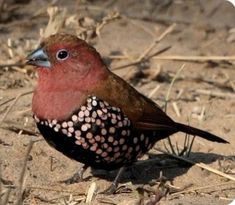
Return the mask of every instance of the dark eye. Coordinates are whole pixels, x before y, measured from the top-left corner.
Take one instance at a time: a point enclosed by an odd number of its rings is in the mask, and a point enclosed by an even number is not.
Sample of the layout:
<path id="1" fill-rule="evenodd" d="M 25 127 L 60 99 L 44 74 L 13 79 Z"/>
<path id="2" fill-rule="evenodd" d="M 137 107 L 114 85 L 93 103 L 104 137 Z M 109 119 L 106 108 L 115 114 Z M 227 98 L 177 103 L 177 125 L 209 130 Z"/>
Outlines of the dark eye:
<path id="1" fill-rule="evenodd" d="M 67 50 L 63 49 L 62 49 L 58 51 L 56 55 L 56 58 L 59 60 L 66 60 L 69 56 L 69 54 Z"/>

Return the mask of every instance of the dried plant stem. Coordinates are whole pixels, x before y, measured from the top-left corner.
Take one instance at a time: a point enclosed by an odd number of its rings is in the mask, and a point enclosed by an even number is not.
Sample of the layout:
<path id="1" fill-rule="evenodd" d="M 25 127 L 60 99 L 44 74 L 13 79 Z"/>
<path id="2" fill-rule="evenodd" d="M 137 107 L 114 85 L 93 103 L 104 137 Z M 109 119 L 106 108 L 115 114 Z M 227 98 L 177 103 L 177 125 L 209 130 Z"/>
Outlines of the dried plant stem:
<path id="1" fill-rule="evenodd" d="M 23 63 L 14 63 L 12 64 L 0 64 L 0 68 L 11 67 L 22 67 L 26 65 Z"/>
<path id="2" fill-rule="evenodd" d="M 180 110 L 176 102 L 172 102 L 172 105 L 175 112 L 178 118 L 179 117 L 181 116 Z"/>
<path id="3" fill-rule="evenodd" d="M 156 45 L 159 42 L 166 36 L 170 33 L 172 32 L 176 25 L 177 24 L 173 24 L 167 28 L 159 37 L 153 40 L 153 41 L 147 49 L 139 56 L 138 61 L 140 61 L 146 57 L 152 50 Z"/>
<path id="4" fill-rule="evenodd" d="M 218 187 L 231 185 L 235 184 L 235 182 L 234 181 L 230 182 L 232 181 L 229 182 L 219 183 L 211 185 L 204 186 L 200 187 L 191 188 L 186 190 L 184 190 L 171 194 L 171 196 L 176 196 L 178 195 L 187 193 L 192 192 L 199 191 L 205 189 L 209 189 L 214 187 Z"/>
<path id="5" fill-rule="evenodd" d="M 34 142 L 34 141 L 31 140 L 28 145 L 24 160 L 23 166 L 22 169 L 19 180 L 18 184 L 19 182 L 18 193 L 17 200 L 15 205 L 19 205 L 22 204 L 22 197 L 23 191 L 24 179 L 26 171 L 26 169 L 28 158 L 33 146 Z"/>
<path id="6" fill-rule="evenodd" d="M 167 102 L 168 104 L 170 94 L 173 86 L 176 80 L 179 76 L 182 70 L 184 69 L 185 65 L 184 63 L 177 72 L 171 82 L 165 98 L 165 105 L 164 109 L 166 113 L 167 109 Z"/>
<path id="7" fill-rule="evenodd" d="M 141 63 L 145 62 L 149 60 L 155 56 L 160 54 L 166 51 L 172 47 L 170 46 L 168 46 L 166 47 L 162 49 L 161 49 L 153 54 L 139 61 L 140 60 L 137 60 L 133 62 L 123 65 L 112 68 L 112 71 L 121 69 L 132 66 L 137 65 Z"/>
<path id="8" fill-rule="evenodd" d="M 185 66 L 185 64 L 183 64 L 177 72 L 175 76 L 174 77 L 171 82 L 165 98 L 165 102 L 164 111 L 167 112 L 167 106 L 169 99 L 170 93 L 175 82 L 175 81 L 179 76 L 181 72 Z M 167 137 L 168 142 L 170 146 L 172 153 L 176 154 L 175 153 L 175 151 L 171 141 L 170 137 Z"/>
<path id="9" fill-rule="evenodd" d="M 5 120 L 7 116 L 14 106 L 19 99 L 23 96 L 33 93 L 33 91 L 31 90 L 29 91 L 28 91 L 21 93 L 14 98 L 14 100 L 5 113 L 0 121 L 1 124 L 4 120 Z"/>
<path id="10" fill-rule="evenodd" d="M 175 26 L 175 24 L 173 24 L 167 28 L 158 38 L 154 39 L 148 48 L 133 62 L 128 64 L 119 66 L 112 69 L 112 70 L 116 70 L 131 66 L 148 61 L 150 59 L 154 56 L 158 55 L 163 52 L 164 52 L 170 48 L 169 46 L 154 53 L 154 54 L 147 56 L 152 50 L 156 45 L 159 42 L 173 30 Z"/>
<path id="11" fill-rule="evenodd" d="M 95 182 L 92 182 L 88 190 L 86 198 L 85 203 L 89 203 L 93 201 L 97 193 L 97 186 Z"/>
<path id="12" fill-rule="evenodd" d="M 170 55 L 168 56 L 157 56 L 153 57 L 154 59 L 161 60 L 168 60 L 185 61 L 235 61 L 235 56 L 186 56 L 174 55 Z"/>
<path id="13" fill-rule="evenodd" d="M 178 156 L 174 154 L 169 153 L 159 148 L 153 148 L 160 152 L 175 158 L 181 160 L 190 164 L 195 165 L 199 167 L 215 174 L 223 177 L 230 180 L 235 181 L 235 178 L 229 175 L 222 172 L 211 167 L 206 165 L 207 164 L 202 163 L 198 163 L 194 162 L 189 159 L 183 158 L 185 157 Z"/>
<path id="14" fill-rule="evenodd" d="M 152 98 L 156 93 L 159 89 L 160 87 L 160 85 L 157 85 L 148 95 L 149 98 Z"/>
<path id="15" fill-rule="evenodd" d="M 194 91 L 197 93 L 203 95 L 207 95 L 215 97 L 224 98 L 230 98 L 235 99 L 235 94 L 231 93 L 226 92 L 228 93 L 223 92 L 208 90 L 199 89 Z"/>
<path id="16" fill-rule="evenodd" d="M 13 98 L 11 98 L 1 103 L 0 106 L 2 106 L 8 103 L 9 102 L 13 101 L 15 98 L 14 96 Z"/>
<path id="17" fill-rule="evenodd" d="M 235 61 L 235 56 L 189 56 L 171 55 L 165 55 L 163 56 L 154 56 L 153 59 L 160 60 L 165 60 L 182 61 L 196 61 L 200 62 L 211 61 Z M 125 59 L 128 57 L 121 55 L 119 56 L 110 56 L 113 58 Z"/>

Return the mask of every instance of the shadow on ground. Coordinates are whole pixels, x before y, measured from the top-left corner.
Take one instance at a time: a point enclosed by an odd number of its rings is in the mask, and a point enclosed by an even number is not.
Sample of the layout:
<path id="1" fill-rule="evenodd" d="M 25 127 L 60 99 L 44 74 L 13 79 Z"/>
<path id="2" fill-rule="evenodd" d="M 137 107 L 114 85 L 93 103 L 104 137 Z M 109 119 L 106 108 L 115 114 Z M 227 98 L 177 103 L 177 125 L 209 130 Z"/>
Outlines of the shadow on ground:
<path id="1" fill-rule="evenodd" d="M 146 184 L 154 181 L 158 179 L 160 175 L 160 172 L 162 172 L 164 177 L 171 181 L 176 177 L 183 175 L 188 172 L 188 171 L 193 165 L 183 161 L 180 161 L 163 154 L 159 155 L 160 154 L 150 154 L 151 161 L 148 160 L 139 162 L 137 164 L 130 167 L 127 167 L 120 180 L 120 183 L 123 183 L 131 181 L 134 184 Z M 191 152 L 189 159 L 195 162 L 201 162 L 205 164 L 210 164 L 214 162 L 219 160 L 223 160 L 227 158 L 234 158 L 235 156 L 225 156 L 213 153 Z M 117 170 L 109 172 L 102 170 L 94 170 L 94 169 L 90 172 L 95 176 L 105 179 L 109 181 L 113 181 L 117 173 Z M 152 159 L 157 159 L 153 161 Z"/>

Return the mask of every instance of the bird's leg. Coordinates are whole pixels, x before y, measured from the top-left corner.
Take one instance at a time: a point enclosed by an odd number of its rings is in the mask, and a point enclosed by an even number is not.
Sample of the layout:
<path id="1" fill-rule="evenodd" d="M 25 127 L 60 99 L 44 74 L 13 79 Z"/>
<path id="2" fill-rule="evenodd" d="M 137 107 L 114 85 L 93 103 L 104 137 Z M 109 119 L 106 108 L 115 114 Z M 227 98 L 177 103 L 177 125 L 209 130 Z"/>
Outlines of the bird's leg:
<path id="1" fill-rule="evenodd" d="M 83 166 L 71 177 L 70 178 L 63 181 L 62 182 L 66 184 L 71 184 L 81 182 L 83 179 L 83 175 L 86 170 L 87 170 L 88 166 L 86 165 Z"/>
<path id="2" fill-rule="evenodd" d="M 114 180 L 109 188 L 102 192 L 100 193 L 105 194 L 109 195 L 112 194 L 116 191 L 118 186 L 119 180 L 122 174 L 125 169 L 125 167 L 121 167 L 118 172 Z"/>

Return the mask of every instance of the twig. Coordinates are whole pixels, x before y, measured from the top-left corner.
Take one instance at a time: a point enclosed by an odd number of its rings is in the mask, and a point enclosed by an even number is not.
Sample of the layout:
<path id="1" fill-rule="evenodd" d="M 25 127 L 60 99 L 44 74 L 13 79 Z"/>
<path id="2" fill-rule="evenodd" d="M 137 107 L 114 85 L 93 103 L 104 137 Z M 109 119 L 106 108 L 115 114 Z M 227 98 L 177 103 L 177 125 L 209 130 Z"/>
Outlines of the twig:
<path id="1" fill-rule="evenodd" d="M 126 65 L 119 66 L 112 69 L 112 70 L 116 70 L 131 66 L 136 65 L 140 63 L 146 62 L 147 61 L 153 57 L 153 56 L 158 55 L 163 52 L 164 52 L 170 48 L 171 47 L 167 47 L 159 51 L 158 51 L 151 55 L 147 57 L 147 56 L 152 50 L 156 45 L 159 42 L 173 30 L 175 26 L 175 24 L 173 24 L 167 28 L 158 38 L 153 40 L 153 41 L 147 49 L 133 62 Z"/>
<path id="2" fill-rule="evenodd" d="M 166 95 L 165 100 L 165 104 L 164 109 L 166 113 L 167 110 L 167 106 L 169 99 L 170 93 L 174 84 L 175 80 L 176 80 L 183 69 L 185 65 L 184 63 L 177 72 L 173 79 L 172 80 Z M 167 137 L 168 142 L 170 146 L 172 153 L 176 154 L 175 153 L 170 137 Z"/>
<path id="3" fill-rule="evenodd" d="M 5 113 L 0 121 L 1 124 L 6 118 L 9 113 L 12 109 L 16 103 L 21 97 L 32 93 L 34 91 L 31 90 L 29 91 L 28 91 L 21 93 L 14 98 L 14 100 Z"/>
<path id="4" fill-rule="evenodd" d="M 3 105 L 8 103 L 9 102 L 13 101 L 15 98 L 14 96 L 13 98 L 11 98 L 1 103 L 0 106 L 4 106 Z"/>
<path id="5" fill-rule="evenodd" d="M 153 57 L 154 59 L 161 60 L 168 60 L 185 61 L 235 61 L 235 56 L 186 56 L 174 55 L 170 55 L 168 56 L 157 56 Z"/>
<path id="6" fill-rule="evenodd" d="M 181 115 L 180 111 L 176 102 L 172 102 L 172 105 L 175 112 L 177 116 L 178 117 L 182 116 Z"/>
<path id="7" fill-rule="evenodd" d="M 96 32 L 97 36 L 100 36 L 100 33 L 103 27 L 111 21 L 116 19 L 120 18 L 120 14 L 117 12 L 113 12 L 111 13 L 110 13 L 102 19 L 102 21 L 96 25 Z"/>
<path id="8" fill-rule="evenodd" d="M 86 198 L 85 203 L 89 203 L 92 202 L 97 194 L 97 186 L 95 182 L 92 182 L 88 190 Z"/>
<path id="9" fill-rule="evenodd" d="M 26 65 L 23 63 L 14 63 L 12 64 L 0 64 L 0 68 L 11 67 L 23 67 Z"/>
<path id="10" fill-rule="evenodd" d="M 192 139 L 191 142 L 190 142 L 190 136 L 187 134 L 186 135 L 188 139 L 188 144 L 187 147 L 189 147 L 186 153 L 186 156 L 189 157 L 190 153 L 191 153 L 192 148 L 194 141 L 195 140 L 196 136 L 193 136 L 193 138 Z M 190 144 L 189 144 L 190 143 Z"/>
<path id="11" fill-rule="evenodd" d="M 26 170 L 27 162 L 28 162 L 28 158 L 33 146 L 34 142 L 34 141 L 31 140 L 28 145 L 24 160 L 23 167 L 20 175 L 19 182 L 19 187 L 17 199 L 16 205 L 18 205 L 22 204 L 22 198 L 23 190 L 24 178 Z"/>
<path id="12" fill-rule="evenodd" d="M 158 151 L 168 155 L 175 158 L 186 162 L 190 164 L 195 165 L 199 167 L 215 174 L 223 177 L 230 180 L 235 181 L 235 178 L 231 176 L 220 171 L 206 165 L 206 164 L 199 162 L 201 163 L 197 163 L 183 157 L 178 156 L 174 154 L 169 153 L 159 148 L 153 148 L 156 149 Z"/>
<path id="13" fill-rule="evenodd" d="M 220 195 L 219 199 L 224 200 L 232 202 L 231 203 L 227 205 L 233 205 L 235 201 L 234 198 L 222 197 Z"/>
<path id="14" fill-rule="evenodd" d="M 139 18 L 135 16 L 129 15 L 127 16 L 132 19 L 142 20 L 148 22 L 160 23 L 166 25 L 168 25 L 172 23 L 182 24 L 189 25 L 193 23 L 189 20 L 184 18 L 185 19 L 169 16 L 163 15 L 159 15 L 148 17 L 147 16 L 143 18 Z"/>
<path id="15" fill-rule="evenodd" d="M 174 149 L 170 138 L 170 135 L 167 139 L 171 149 L 171 151 L 173 154 L 177 154 L 176 153 Z M 165 142 L 166 141 L 163 141 L 163 145 L 165 149 L 169 154 L 170 152 L 170 151 L 167 146 Z"/>
<path id="16" fill-rule="evenodd" d="M 225 82 L 229 84 L 232 89 L 233 92 L 235 92 L 235 84 L 230 78 L 229 74 L 227 72 L 223 71 L 222 72 L 224 75 L 226 79 L 226 81 Z"/>
<path id="17" fill-rule="evenodd" d="M 219 187 L 228 185 L 232 185 L 235 184 L 235 183 L 234 181 L 230 182 L 232 181 L 229 182 L 219 183 L 211 185 L 204 186 L 200 187 L 191 188 L 187 190 L 184 190 L 171 194 L 171 196 L 176 196 L 181 194 L 190 193 L 188 192 L 193 192 L 205 189 L 207 189 L 215 187 Z"/>
<path id="18" fill-rule="evenodd" d="M 161 85 L 157 85 L 148 95 L 148 98 L 152 98 L 157 91 L 159 90 L 160 86 Z"/>
<path id="19" fill-rule="evenodd" d="M 47 11 L 49 18 L 46 28 L 43 31 L 41 28 L 40 33 L 41 38 L 45 38 L 51 35 L 56 33 L 62 28 L 63 28 L 65 22 L 67 10 L 66 8 L 60 8 L 56 6 L 51 6 L 47 8 Z"/>
<path id="20" fill-rule="evenodd" d="M 38 136 L 39 133 L 29 129 L 25 128 L 20 125 L 14 124 L 11 125 L 10 123 L 10 126 L 8 122 L 7 125 L 8 126 L 0 125 L 0 128 L 10 130 L 18 133 L 19 132 L 23 132 L 28 135 Z"/>
<path id="21" fill-rule="evenodd" d="M 147 61 L 155 56 L 160 54 L 166 51 L 172 47 L 170 46 L 168 46 L 166 47 L 162 49 L 161 49 L 153 54 L 139 61 L 140 60 L 134 61 L 134 62 L 119 66 L 112 68 L 112 71 L 121 69 L 132 66 L 142 63 L 146 62 Z"/>
<path id="22" fill-rule="evenodd" d="M 184 63 L 177 72 L 171 82 L 165 98 L 165 105 L 164 109 L 166 113 L 167 109 L 167 103 L 169 100 L 170 93 L 174 84 L 176 80 L 179 76 L 182 70 L 184 69 L 185 65 Z"/>
<path id="23" fill-rule="evenodd" d="M 121 17 L 128 21 L 135 26 L 141 29 L 145 32 L 150 35 L 154 38 L 155 38 L 156 34 L 151 30 L 144 25 L 146 24 L 144 24 L 137 20 L 137 22 L 135 19 L 131 19 L 126 16 L 121 15 L 123 16 Z"/>
<path id="24" fill-rule="evenodd" d="M 234 99 L 235 98 L 235 94 L 222 92 L 209 90 L 197 89 L 199 90 L 195 90 L 195 92 L 199 94 L 213 96 L 213 97 L 226 98 L 230 98 Z"/>
<path id="25" fill-rule="evenodd" d="M 189 56 L 171 55 L 164 55 L 162 56 L 154 56 L 153 59 L 160 60 L 165 60 L 182 61 L 197 61 L 201 62 L 208 61 L 235 61 L 235 56 Z M 113 58 L 126 59 L 127 57 L 123 55 L 115 56 L 110 55 L 112 59 Z"/>
<path id="26" fill-rule="evenodd" d="M 158 38 L 154 40 L 151 44 L 143 53 L 143 54 L 140 55 L 137 61 L 141 61 L 143 59 L 149 54 L 156 45 L 158 43 L 165 37 L 170 33 L 172 32 L 176 25 L 177 24 L 173 24 L 167 28 Z"/>

